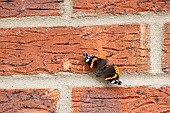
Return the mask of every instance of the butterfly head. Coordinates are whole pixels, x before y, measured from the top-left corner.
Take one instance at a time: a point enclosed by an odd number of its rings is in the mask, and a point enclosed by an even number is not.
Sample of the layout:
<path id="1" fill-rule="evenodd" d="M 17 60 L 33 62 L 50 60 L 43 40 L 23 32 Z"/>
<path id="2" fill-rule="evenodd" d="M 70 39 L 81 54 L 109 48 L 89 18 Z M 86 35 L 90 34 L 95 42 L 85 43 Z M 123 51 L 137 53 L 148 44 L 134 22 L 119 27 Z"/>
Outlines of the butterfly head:
<path id="1" fill-rule="evenodd" d="M 84 55 L 83 53 L 83 58 L 84 58 L 86 63 L 90 63 L 94 57 L 95 56 L 88 55 L 86 52 Z"/>

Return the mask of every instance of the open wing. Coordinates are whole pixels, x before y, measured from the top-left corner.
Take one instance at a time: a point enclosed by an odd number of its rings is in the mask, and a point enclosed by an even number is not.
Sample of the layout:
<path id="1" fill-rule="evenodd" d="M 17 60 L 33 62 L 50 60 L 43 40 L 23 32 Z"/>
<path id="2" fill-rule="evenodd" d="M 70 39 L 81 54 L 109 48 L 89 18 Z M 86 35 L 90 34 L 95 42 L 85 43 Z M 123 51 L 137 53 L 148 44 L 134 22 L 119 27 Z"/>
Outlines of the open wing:
<path id="1" fill-rule="evenodd" d="M 104 80 L 109 80 L 113 79 L 118 78 L 119 74 L 119 72 L 118 67 L 113 64 L 110 65 L 105 67 L 101 72 L 102 76 L 100 76 L 106 79 Z"/>
<path id="2" fill-rule="evenodd" d="M 103 71 L 106 67 L 107 62 L 107 58 L 106 57 L 102 57 L 98 56 L 100 57 L 95 57 L 97 58 L 94 64 L 94 68 L 93 69 L 96 74 L 100 76 L 103 74 Z"/>

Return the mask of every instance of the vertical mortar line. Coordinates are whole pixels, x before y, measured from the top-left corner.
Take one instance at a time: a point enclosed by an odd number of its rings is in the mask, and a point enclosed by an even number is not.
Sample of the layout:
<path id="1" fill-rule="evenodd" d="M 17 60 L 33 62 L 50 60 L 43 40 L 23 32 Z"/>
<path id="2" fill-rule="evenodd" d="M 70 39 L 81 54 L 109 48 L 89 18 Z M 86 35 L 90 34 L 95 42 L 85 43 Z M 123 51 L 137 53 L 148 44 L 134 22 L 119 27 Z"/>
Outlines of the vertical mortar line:
<path id="1" fill-rule="evenodd" d="M 64 3 L 62 9 L 64 12 L 62 16 L 61 14 L 62 17 L 66 19 L 70 19 L 72 15 L 73 11 L 72 2 L 72 0 L 64 0 Z"/>
<path id="2" fill-rule="evenodd" d="M 59 100 L 57 104 L 57 113 L 70 113 L 72 111 L 71 104 L 71 93 L 69 88 L 70 87 L 63 84 L 61 84 L 60 88 L 57 89 L 61 92 L 60 93 Z"/>
<path id="3" fill-rule="evenodd" d="M 162 47 L 163 31 L 163 22 L 159 22 L 155 23 L 150 23 L 150 73 L 156 74 L 157 73 L 163 73 L 162 70 Z"/>

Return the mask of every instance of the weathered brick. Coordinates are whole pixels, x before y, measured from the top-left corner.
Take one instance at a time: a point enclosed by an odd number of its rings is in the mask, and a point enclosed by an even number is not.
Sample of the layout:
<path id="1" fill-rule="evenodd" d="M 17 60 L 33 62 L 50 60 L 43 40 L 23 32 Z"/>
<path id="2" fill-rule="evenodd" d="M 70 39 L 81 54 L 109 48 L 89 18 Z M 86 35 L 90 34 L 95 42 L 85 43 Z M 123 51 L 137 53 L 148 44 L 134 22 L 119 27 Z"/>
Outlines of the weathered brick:
<path id="1" fill-rule="evenodd" d="M 101 55 L 108 56 L 113 53 L 113 56 L 108 58 L 110 63 L 114 63 L 119 66 L 120 70 L 124 72 L 146 72 L 149 67 L 148 53 L 147 30 L 147 25 L 143 24 L 131 24 L 127 25 L 120 25 L 98 26 L 70 27 L 56 27 L 20 28 L 1 28 L 0 31 L 0 75 L 23 74 L 48 73 L 53 73 L 61 71 L 66 71 L 82 73 L 88 73 L 88 66 L 82 64 L 83 59 L 82 54 L 86 52 L 93 55 Z"/>
<path id="2" fill-rule="evenodd" d="M 148 113 L 152 113 L 150 112 L 157 113 L 161 113 L 165 112 L 168 113 L 170 110 L 170 87 L 162 87 L 157 89 L 152 87 L 142 86 L 140 87 L 126 87 L 128 88 L 122 87 L 118 87 L 98 88 L 86 88 L 76 87 L 72 89 L 72 113 L 82 113 L 86 112 L 91 113 L 144 113 L 142 112 Z"/>
<path id="3" fill-rule="evenodd" d="M 17 17 L 34 16 L 56 16 L 60 15 L 60 10 L 59 12 L 60 7 L 59 7 L 62 3 L 65 0 L 1 0 L 0 3 L 0 18 L 11 17 Z"/>
<path id="4" fill-rule="evenodd" d="M 111 14 L 127 14 L 131 13 L 148 12 L 153 12 L 168 11 L 170 7 L 170 2 L 167 0 L 73 0 L 73 11 L 76 12 L 84 12 L 92 14 L 110 13 Z"/>
<path id="5" fill-rule="evenodd" d="M 56 106 L 59 98 L 59 94 L 58 90 L 40 89 L 1 89 L 0 92 L 0 112 L 7 113 L 43 113 L 56 113 Z"/>
<path id="6" fill-rule="evenodd" d="M 162 67 L 164 72 L 170 72 L 170 56 L 169 58 L 170 54 L 170 23 L 166 23 L 164 27 L 164 37 L 162 51 L 163 51 L 162 54 Z"/>

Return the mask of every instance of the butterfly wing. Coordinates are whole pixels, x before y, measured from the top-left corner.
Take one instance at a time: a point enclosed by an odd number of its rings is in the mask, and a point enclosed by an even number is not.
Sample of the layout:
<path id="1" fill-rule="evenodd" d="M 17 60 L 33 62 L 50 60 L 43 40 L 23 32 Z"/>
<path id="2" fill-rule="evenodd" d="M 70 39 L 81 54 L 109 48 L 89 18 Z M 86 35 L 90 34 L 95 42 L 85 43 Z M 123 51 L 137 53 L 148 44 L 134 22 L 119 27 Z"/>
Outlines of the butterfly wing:
<path id="1" fill-rule="evenodd" d="M 115 84 L 121 85 L 122 82 L 119 80 L 119 72 L 118 67 L 113 64 L 112 64 L 108 66 L 103 70 L 103 76 L 102 77 L 107 81 L 111 82 Z"/>
<path id="2" fill-rule="evenodd" d="M 106 67 L 103 71 L 103 77 L 106 78 L 115 76 L 116 73 L 118 76 L 118 72 L 117 74 L 115 68 L 113 64 L 110 65 L 106 66 Z"/>
<path id="3" fill-rule="evenodd" d="M 107 58 L 105 57 L 96 57 L 96 60 L 94 64 L 93 71 L 99 76 L 101 76 L 103 73 L 103 71 L 106 67 L 107 62 Z"/>

